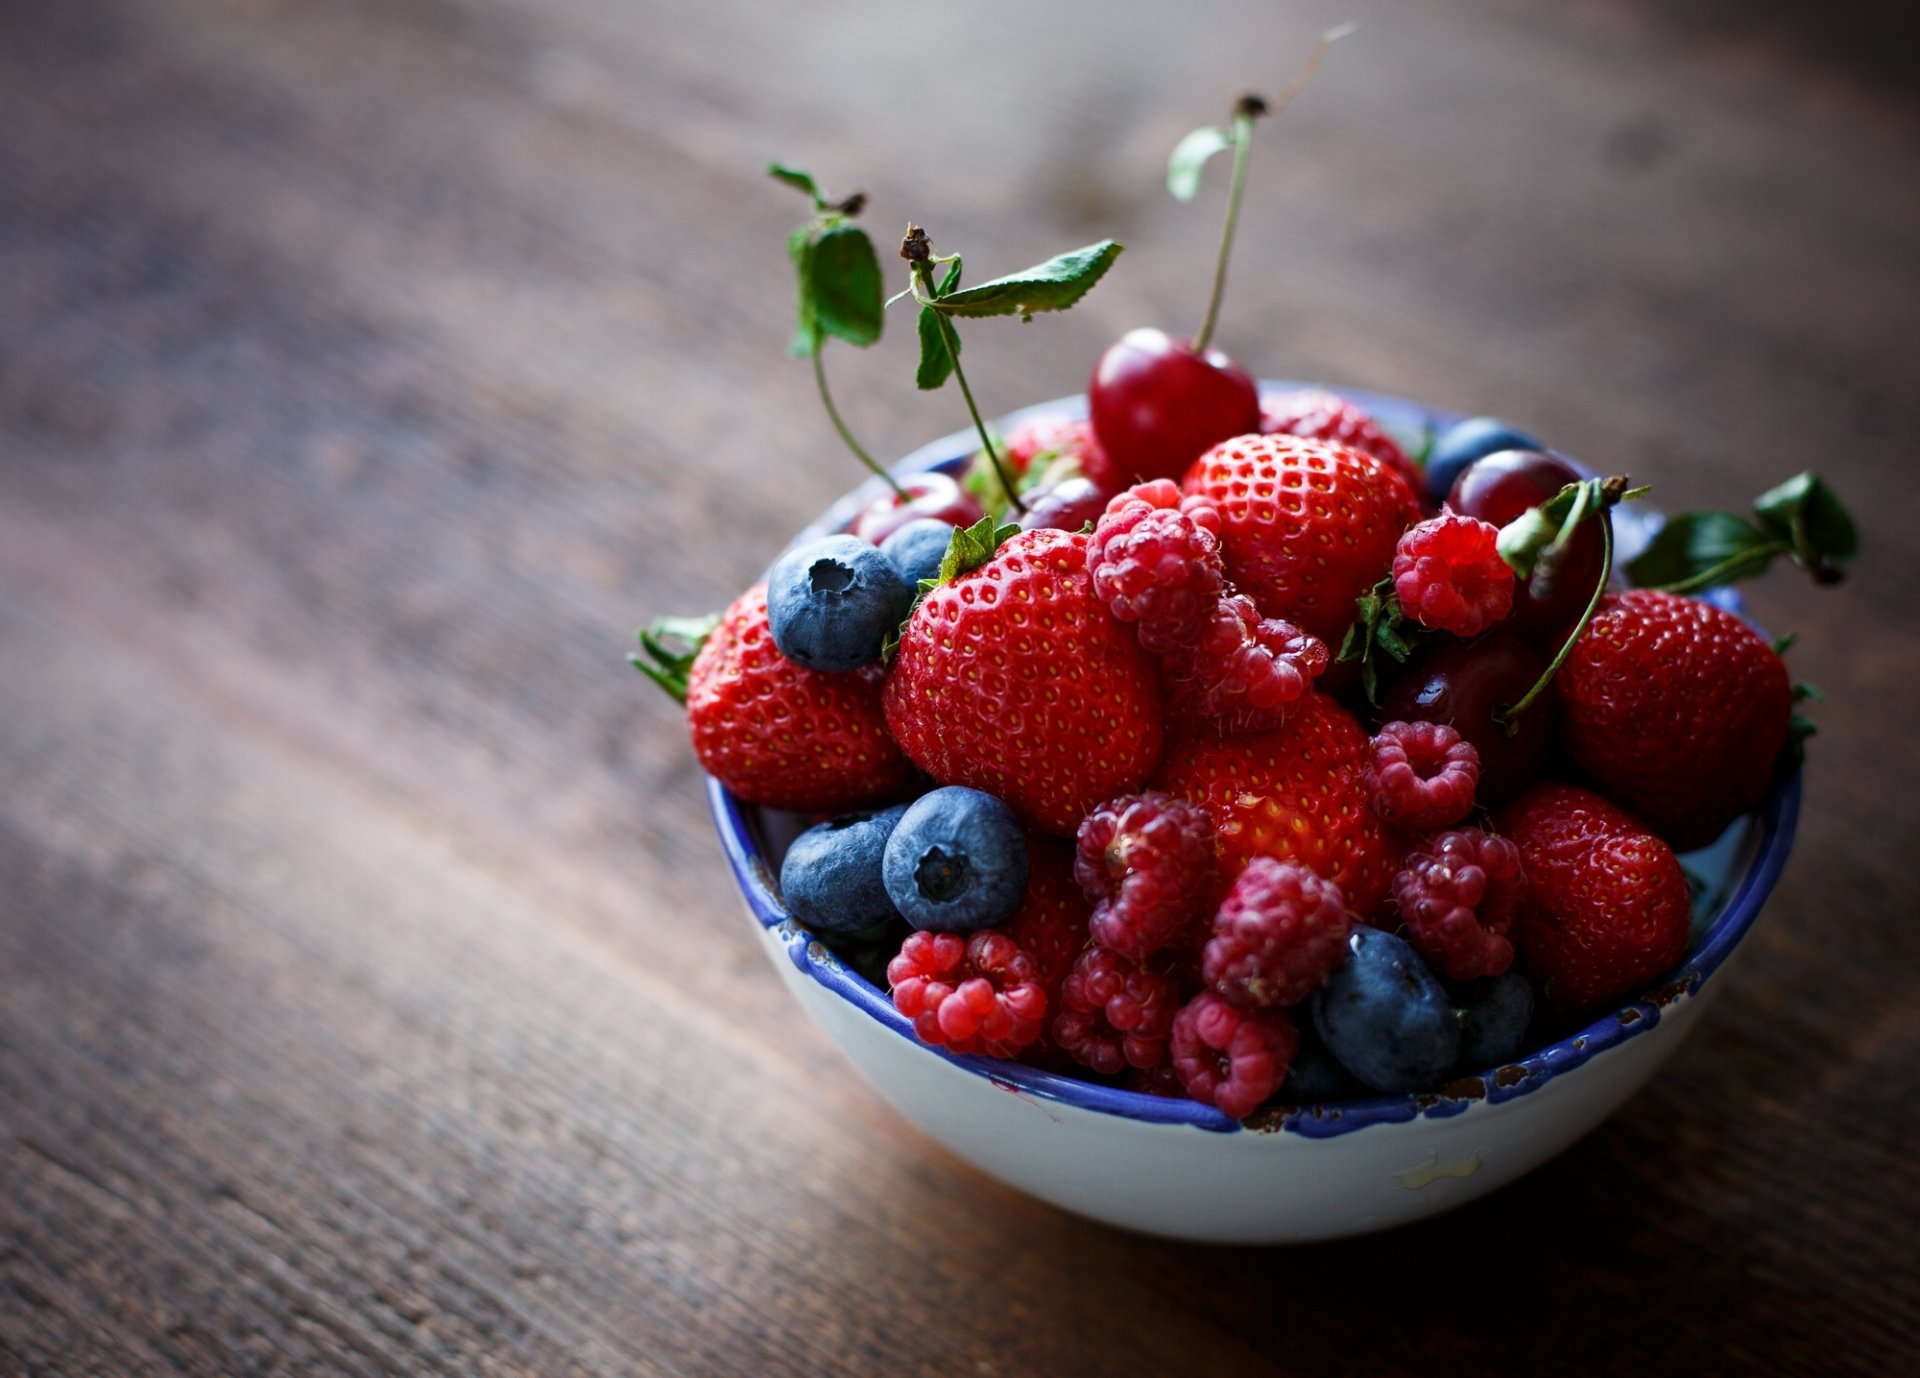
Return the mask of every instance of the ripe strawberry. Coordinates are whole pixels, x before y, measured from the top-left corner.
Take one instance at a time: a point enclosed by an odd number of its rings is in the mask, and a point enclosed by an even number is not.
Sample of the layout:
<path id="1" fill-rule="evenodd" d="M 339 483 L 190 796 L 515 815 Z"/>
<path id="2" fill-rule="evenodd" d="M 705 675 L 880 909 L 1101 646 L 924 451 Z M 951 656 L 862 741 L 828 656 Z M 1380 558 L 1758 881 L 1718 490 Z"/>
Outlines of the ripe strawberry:
<path id="1" fill-rule="evenodd" d="M 1771 646 L 1738 617 L 1702 600 L 1638 588 L 1607 595 L 1556 677 L 1566 743 L 1576 762 L 1603 792 L 1640 816 L 1668 843 L 1681 851 L 1708 844 L 1736 817 L 1756 807 L 1765 798 L 1791 723 L 1792 693 L 1787 668 Z"/>
<path id="2" fill-rule="evenodd" d="M 1422 475 L 1398 444 L 1362 407 L 1326 390 L 1310 389 L 1269 396 L 1262 399 L 1260 431 L 1264 434 L 1285 434 L 1307 439 L 1336 442 L 1370 455 L 1398 474 L 1417 497 L 1425 489 Z"/>
<path id="3" fill-rule="evenodd" d="M 904 792 L 913 778 L 912 767 L 888 733 L 881 707 L 881 677 L 877 666 L 845 673 L 827 673 L 804 668 L 781 656 L 769 630 L 765 584 L 759 584 L 738 596 L 692 656 L 672 656 L 650 635 L 642 643 L 657 664 L 633 662 L 670 693 L 684 700 L 693 747 L 701 766 L 745 802 L 804 812 L 837 813 L 890 799 Z"/>
<path id="4" fill-rule="evenodd" d="M 1216 739 L 1203 733 L 1174 744 L 1155 778 L 1155 787 L 1204 806 L 1216 822 L 1223 880 L 1232 880 L 1256 855 L 1296 861 L 1340 887 L 1351 910 L 1365 918 L 1381 909 L 1396 870 L 1397 852 L 1368 799 L 1363 779 L 1370 758 L 1367 734 L 1348 712 L 1330 697 L 1312 692 L 1280 729 Z"/>
<path id="5" fill-rule="evenodd" d="M 1633 815 L 1599 795 L 1577 787 L 1551 783 L 1537 786 L 1498 815 L 1498 830 L 1518 847 L 1531 895 L 1523 915 L 1520 937 L 1524 965 L 1548 1008 L 1564 1016 L 1590 1015 L 1636 990 L 1676 965 L 1687 952 L 1692 907 L 1687 883 L 1672 849 Z"/>
<path id="6" fill-rule="evenodd" d="M 1083 817 L 1108 798 L 1135 792 L 1162 752 L 1161 700 L 1154 662 L 1097 597 L 1087 567 L 1087 536 L 1045 528 L 1014 534 L 983 563 L 930 592 L 905 624 L 883 697 L 887 722 L 907 756 L 942 784 L 962 784 L 997 795 L 1031 826 L 1072 837 Z"/>
<path id="7" fill-rule="evenodd" d="M 1028 835 L 1029 883 L 1019 908 L 1001 927 L 1035 962 L 1051 1008 L 1058 1009 L 1059 987 L 1081 951 L 1089 944 L 1088 919 L 1093 907 L 1074 874 L 1075 849 L 1056 838 L 1033 832 Z"/>
<path id="8" fill-rule="evenodd" d="M 1208 498 L 1219 510 L 1226 573 L 1240 591 L 1253 599 L 1265 617 L 1286 619 L 1335 646 L 1355 616 L 1355 600 L 1388 572 L 1400 534 L 1421 514 L 1415 494 L 1395 472 L 1371 456 L 1342 445 L 1283 436 L 1244 436 L 1218 444 L 1195 461 L 1185 476 L 1185 492 Z"/>

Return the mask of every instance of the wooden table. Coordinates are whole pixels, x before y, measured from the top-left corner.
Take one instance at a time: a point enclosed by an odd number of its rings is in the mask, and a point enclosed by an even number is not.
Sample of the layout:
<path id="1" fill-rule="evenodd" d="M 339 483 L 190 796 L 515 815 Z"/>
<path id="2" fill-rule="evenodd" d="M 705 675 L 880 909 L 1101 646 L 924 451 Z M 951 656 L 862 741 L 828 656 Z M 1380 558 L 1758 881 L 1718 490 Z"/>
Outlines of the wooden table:
<path id="1" fill-rule="evenodd" d="M 1310 14 L 1235 0 L 1182 20 L 1173 5 L 563 0 L 9 0 L 0 21 L 0 1362 L 5 1374 L 300 1373 L 520 1374 L 1897 1372 L 1920 1344 L 1916 830 L 1920 396 L 1920 112 L 1906 55 L 1869 5 L 1348 3 Z M 1779 574 L 1752 597 L 1763 621 L 1801 633 L 1793 667 L 1826 688 L 1797 855 L 1716 1010 L 1653 1088 L 1558 1162 L 1476 1206 L 1388 1236 L 1291 1251 L 1196 1248 L 1122 1235 L 1037 1206 L 943 1154 L 896 1119 L 798 1016 L 737 910 L 675 711 L 622 666 L 632 629 L 657 612 L 718 607 L 855 474 L 790 358 L 785 232 L 802 205 L 760 171 L 776 155 L 869 196 L 882 239 L 911 216 L 985 275 L 1112 232 L 1133 247 L 1070 315 L 970 332 L 969 374 L 990 410 L 1074 391 L 1102 345 L 1139 322 L 1191 329 L 1204 295 L 1220 193 L 1183 208 L 1159 189 L 1166 148 L 1243 88 L 1279 86 L 1323 23 L 1362 18 L 1306 98 L 1262 132 L 1222 343 L 1255 367 L 1499 412 L 1680 505 L 1733 504 L 1808 466 L 1852 499 L 1868 550 L 1848 588 L 1826 595 Z M 871 446 L 893 454 L 962 423 L 957 396 L 913 392 L 909 330 L 833 360 L 847 413 Z"/>

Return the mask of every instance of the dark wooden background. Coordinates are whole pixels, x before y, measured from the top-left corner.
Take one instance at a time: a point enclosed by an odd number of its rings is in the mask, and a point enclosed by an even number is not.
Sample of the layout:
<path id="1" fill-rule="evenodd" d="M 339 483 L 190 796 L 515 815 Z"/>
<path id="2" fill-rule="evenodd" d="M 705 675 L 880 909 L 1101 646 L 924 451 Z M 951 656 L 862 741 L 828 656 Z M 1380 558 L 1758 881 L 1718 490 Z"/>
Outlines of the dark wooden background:
<path id="1" fill-rule="evenodd" d="M 886 4 L 849 0 L 7 0 L 0 8 L 0 1373 L 480 1374 L 1898 1372 L 1920 1345 L 1916 807 L 1920 557 L 1920 99 L 1890 6 L 1714 3 Z M 676 714 L 622 664 L 633 628 L 655 613 L 718 607 L 854 475 L 790 359 L 784 232 L 802 206 L 760 171 L 776 155 L 867 193 L 883 238 L 912 216 L 984 275 L 1111 232 L 1132 248 L 1070 316 L 973 330 L 969 372 L 992 410 L 1077 390 L 1100 347 L 1134 323 L 1195 324 L 1220 195 L 1181 208 L 1159 188 L 1165 150 L 1242 88 L 1279 86 L 1323 25 L 1361 18 L 1307 97 L 1262 133 L 1222 342 L 1253 367 L 1499 412 L 1677 505 L 1734 504 L 1805 466 L 1825 471 L 1855 504 L 1868 550 L 1851 585 L 1828 596 L 1777 575 L 1752 600 L 1766 623 L 1801 633 L 1794 668 L 1828 690 L 1797 855 L 1714 1012 L 1657 1083 L 1603 1129 L 1528 1180 L 1454 1215 L 1382 1237 L 1290 1251 L 1193 1248 L 1113 1233 L 1027 1201 L 923 1142 L 853 1078 L 777 986 L 729 890 Z M 913 394 L 909 330 L 833 361 L 853 424 L 887 454 L 960 425 L 957 396 Z"/>

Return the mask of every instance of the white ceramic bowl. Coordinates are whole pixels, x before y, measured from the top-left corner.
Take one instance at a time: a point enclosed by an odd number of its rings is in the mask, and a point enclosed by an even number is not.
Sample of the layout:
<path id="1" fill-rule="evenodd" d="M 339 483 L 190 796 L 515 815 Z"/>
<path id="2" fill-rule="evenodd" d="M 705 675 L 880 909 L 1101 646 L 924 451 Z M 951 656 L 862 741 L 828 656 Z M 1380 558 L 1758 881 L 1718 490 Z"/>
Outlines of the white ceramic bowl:
<path id="1" fill-rule="evenodd" d="M 1566 1038 L 1427 1094 L 1378 1096 L 1323 1106 L 1269 1107 L 1245 1125 L 1208 1106 L 1120 1090 L 993 1059 L 953 1055 L 920 1042 L 885 994 L 849 968 L 785 912 L 774 882 L 785 845 L 804 822 L 746 806 L 709 779 L 709 802 L 724 849 L 770 958 L 795 997 L 872 1086 L 916 1126 L 980 1169 L 1054 1205 L 1112 1224 L 1179 1239 L 1269 1244 L 1326 1239 L 1386 1228 L 1450 1209 L 1507 1183 L 1556 1154 L 1608 1116 L 1673 1054 L 1719 986 L 1712 980 L 1752 926 L 1790 851 L 1801 795 L 1797 773 L 1752 817 L 1738 821 L 1717 844 L 1685 859 L 1705 883 L 1688 958 L 1647 992 Z M 1442 430 L 1460 417 L 1381 395 L 1347 392 L 1391 430 L 1417 435 L 1426 424 Z M 976 446 L 970 431 L 933 443 L 896 466 L 901 475 L 960 465 Z M 841 528 L 879 489 L 876 481 L 850 495 L 796 540 Z M 1617 526 L 1628 553 L 1647 538 L 1646 521 L 1623 509 Z M 1070 412 L 1081 398 L 1028 410 Z"/>

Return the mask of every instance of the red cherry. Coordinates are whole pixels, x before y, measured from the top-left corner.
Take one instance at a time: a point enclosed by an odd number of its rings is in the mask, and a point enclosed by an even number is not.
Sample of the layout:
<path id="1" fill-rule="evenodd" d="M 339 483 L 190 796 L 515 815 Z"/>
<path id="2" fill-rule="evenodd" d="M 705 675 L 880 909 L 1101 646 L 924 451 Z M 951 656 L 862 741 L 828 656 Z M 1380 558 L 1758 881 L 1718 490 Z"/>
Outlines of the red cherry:
<path id="1" fill-rule="evenodd" d="M 1048 528 L 1077 532 L 1090 523 L 1097 524 L 1113 495 L 1111 491 L 1085 477 L 1073 477 L 1027 495 L 1028 511 L 1018 519 L 1018 525 L 1025 530 Z"/>
<path id="2" fill-rule="evenodd" d="M 1553 741 L 1557 703 L 1550 691 L 1528 707 L 1512 737 L 1493 718 L 1494 709 L 1518 703 L 1545 670 L 1546 660 L 1509 631 L 1497 630 L 1469 643 L 1450 639 L 1427 646 L 1410 658 L 1401 675 L 1380 695 L 1380 721 L 1424 721 L 1452 725 L 1480 754 L 1481 774 L 1475 799 L 1483 807 L 1495 807 L 1517 796 L 1539 776 Z"/>
<path id="3" fill-rule="evenodd" d="M 1565 461 L 1536 451 L 1508 450 L 1482 457 L 1459 473 L 1445 505 L 1454 511 L 1502 527 L 1582 477 Z M 1538 571 L 1526 584 L 1516 586 L 1512 613 L 1505 625 L 1531 642 L 1558 644 L 1564 632 L 1586 607 L 1601 573 L 1604 554 L 1602 535 L 1597 521 L 1587 521 L 1577 530 L 1550 576 Z"/>
<path id="4" fill-rule="evenodd" d="M 900 482 L 909 494 L 909 501 L 903 502 L 891 489 L 876 497 L 855 517 L 849 529 L 852 534 L 877 545 L 896 530 L 915 519 L 934 518 L 959 526 L 970 526 L 984 516 L 978 502 L 947 474 L 928 472 L 904 478 Z"/>
<path id="5" fill-rule="evenodd" d="M 1260 429 L 1260 403 L 1254 380 L 1216 348 L 1197 354 L 1190 343 L 1154 328 L 1131 330 L 1100 356 L 1088 388 L 1090 417 L 1102 452 L 1098 473 L 1090 455 L 1088 476 L 1115 492 L 1139 481 L 1163 478 L 1179 480 L 1194 459 L 1215 444 Z"/>

